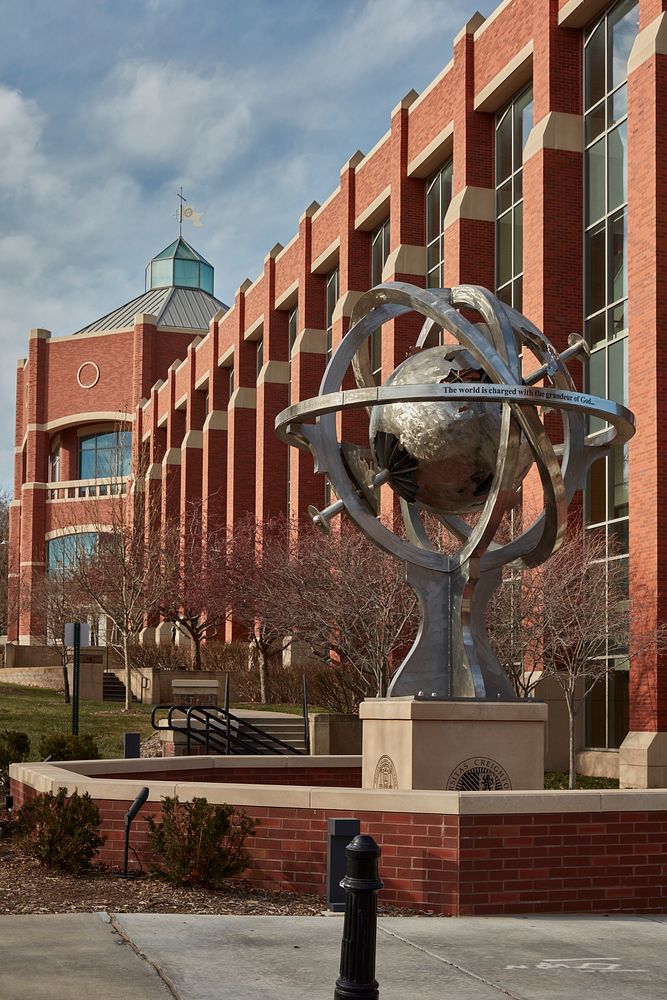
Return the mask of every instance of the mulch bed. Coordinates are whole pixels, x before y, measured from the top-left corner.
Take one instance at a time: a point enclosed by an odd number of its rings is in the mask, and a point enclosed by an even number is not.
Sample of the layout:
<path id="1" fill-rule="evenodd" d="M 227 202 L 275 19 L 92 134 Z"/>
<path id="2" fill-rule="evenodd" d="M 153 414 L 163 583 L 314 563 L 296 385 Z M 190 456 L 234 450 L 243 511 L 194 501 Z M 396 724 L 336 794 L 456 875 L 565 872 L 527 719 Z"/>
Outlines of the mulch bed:
<path id="1" fill-rule="evenodd" d="M 174 887 L 148 872 L 143 878 L 127 879 L 115 877 L 108 868 L 96 867 L 84 874 L 75 876 L 47 869 L 21 851 L 20 846 L 10 832 L 11 823 L 7 823 L 7 814 L 0 810 L 0 915 L 88 912 L 102 910 L 113 912 L 243 915 L 285 915 L 298 916 L 321 915 L 326 907 L 325 899 L 318 896 L 260 889 L 236 880 L 217 890 Z M 385 915 L 410 915 L 411 911 L 379 906 L 379 911 Z"/>

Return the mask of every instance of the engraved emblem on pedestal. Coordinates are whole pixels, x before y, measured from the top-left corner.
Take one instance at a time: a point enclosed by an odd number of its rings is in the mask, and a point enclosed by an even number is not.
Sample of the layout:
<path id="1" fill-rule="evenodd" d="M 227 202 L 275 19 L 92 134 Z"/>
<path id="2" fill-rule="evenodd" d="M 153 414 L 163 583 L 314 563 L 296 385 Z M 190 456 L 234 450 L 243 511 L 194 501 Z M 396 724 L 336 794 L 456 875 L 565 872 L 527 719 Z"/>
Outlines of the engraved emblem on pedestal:
<path id="1" fill-rule="evenodd" d="M 466 759 L 458 764 L 451 773 L 446 784 L 446 790 L 453 791 L 505 791 L 513 788 L 508 774 L 500 763 L 488 757 L 480 756 Z"/>
<path id="2" fill-rule="evenodd" d="M 382 755 L 379 759 L 375 769 L 373 787 L 377 789 L 398 789 L 398 779 L 395 766 L 391 758 L 387 755 Z"/>

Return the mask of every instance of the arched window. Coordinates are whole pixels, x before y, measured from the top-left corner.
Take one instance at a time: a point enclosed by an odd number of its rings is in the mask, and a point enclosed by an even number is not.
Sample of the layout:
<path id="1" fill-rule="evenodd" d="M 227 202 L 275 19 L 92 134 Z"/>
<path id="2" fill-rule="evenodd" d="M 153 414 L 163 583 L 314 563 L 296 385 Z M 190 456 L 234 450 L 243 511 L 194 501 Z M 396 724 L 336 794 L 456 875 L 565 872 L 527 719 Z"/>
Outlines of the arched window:
<path id="1" fill-rule="evenodd" d="M 97 479 L 129 476 L 131 469 L 131 432 L 126 430 L 114 430 L 82 436 L 79 440 L 79 459 L 78 466 L 80 479 Z"/>

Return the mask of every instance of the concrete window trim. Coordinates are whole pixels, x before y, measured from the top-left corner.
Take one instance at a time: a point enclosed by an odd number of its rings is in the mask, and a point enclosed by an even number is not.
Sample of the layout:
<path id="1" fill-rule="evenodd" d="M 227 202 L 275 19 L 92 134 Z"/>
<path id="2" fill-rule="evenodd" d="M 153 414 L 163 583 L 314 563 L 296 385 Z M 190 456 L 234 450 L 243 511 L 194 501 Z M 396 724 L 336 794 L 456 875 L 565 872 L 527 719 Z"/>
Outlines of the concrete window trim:
<path id="1" fill-rule="evenodd" d="M 514 58 L 509 61 L 476 95 L 474 99 L 474 110 L 480 112 L 497 112 L 522 89 L 528 84 L 532 77 L 533 51 L 533 43 L 532 38 Z"/>

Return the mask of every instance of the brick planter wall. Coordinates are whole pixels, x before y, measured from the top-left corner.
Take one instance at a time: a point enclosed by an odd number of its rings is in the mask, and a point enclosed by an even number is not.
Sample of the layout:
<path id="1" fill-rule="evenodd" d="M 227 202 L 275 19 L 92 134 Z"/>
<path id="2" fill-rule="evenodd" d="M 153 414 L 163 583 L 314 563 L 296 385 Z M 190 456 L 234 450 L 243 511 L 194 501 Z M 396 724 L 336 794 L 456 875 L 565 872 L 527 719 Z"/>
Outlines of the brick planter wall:
<path id="1" fill-rule="evenodd" d="M 235 803 L 260 822 L 255 836 L 247 841 L 252 864 L 243 877 L 261 887 L 325 894 L 328 817 L 355 816 L 381 847 L 382 900 L 397 906 L 446 915 L 605 912 L 667 912 L 667 868 L 663 863 L 667 836 L 667 792 L 471 793 L 382 791 L 326 786 L 321 779 L 357 771 L 352 761 L 323 759 L 322 766 L 268 766 L 250 761 L 227 768 L 223 760 L 194 762 L 185 758 L 186 767 L 167 767 L 160 761 L 95 762 L 57 765 L 13 765 L 11 785 L 17 807 L 40 791 L 64 786 L 90 792 L 100 809 L 106 842 L 99 858 L 115 868 L 122 864 L 124 815 L 142 784 L 151 787 L 151 798 L 132 826 L 132 844 L 145 866 L 149 866 L 145 814 L 160 814 L 160 797 L 177 793 L 182 801 L 200 793 L 210 801 Z M 81 774 L 82 770 L 98 771 L 108 766 L 106 777 Z M 120 785 L 129 786 L 126 794 L 118 795 Z"/>

